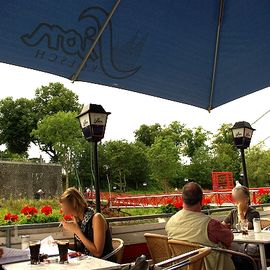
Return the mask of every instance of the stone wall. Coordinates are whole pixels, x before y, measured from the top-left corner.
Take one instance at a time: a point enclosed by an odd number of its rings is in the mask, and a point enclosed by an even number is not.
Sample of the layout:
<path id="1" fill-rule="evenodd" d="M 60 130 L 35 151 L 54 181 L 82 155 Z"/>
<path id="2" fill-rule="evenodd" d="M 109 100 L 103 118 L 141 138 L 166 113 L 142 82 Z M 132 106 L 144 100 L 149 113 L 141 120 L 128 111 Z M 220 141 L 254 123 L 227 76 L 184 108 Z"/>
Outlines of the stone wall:
<path id="1" fill-rule="evenodd" d="M 33 198 L 35 192 L 41 189 L 45 192 L 45 197 L 50 197 L 61 194 L 62 190 L 62 168 L 60 165 L 48 164 L 25 163 L 23 162 L 12 162 L 0 161 L 0 198 L 11 198 L 9 197 L 18 198 L 24 197 L 27 198 Z"/>

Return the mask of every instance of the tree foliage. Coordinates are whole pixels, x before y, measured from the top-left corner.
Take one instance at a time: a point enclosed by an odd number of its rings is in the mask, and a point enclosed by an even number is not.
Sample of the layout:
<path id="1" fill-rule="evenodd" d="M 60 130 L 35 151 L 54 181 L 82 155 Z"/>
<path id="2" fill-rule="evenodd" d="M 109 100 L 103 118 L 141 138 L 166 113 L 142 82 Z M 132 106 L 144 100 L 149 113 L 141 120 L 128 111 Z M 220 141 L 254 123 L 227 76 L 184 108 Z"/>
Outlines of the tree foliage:
<path id="1" fill-rule="evenodd" d="M 163 188 L 166 193 L 169 189 L 169 180 L 177 176 L 178 161 L 179 159 L 177 146 L 174 143 L 170 138 L 156 138 L 155 142 L 151 146 L 148 152 L 150 167 L 151 174 L 152 178 L 156 179 Z"/>
<path id="2" fill-rule="evenodd" d="M 39 120 L 45 116 L 52 115 L 62 111 L 63 112 L 79 112 L 82 106 L 78 103 L 78 96 L 72 91 L 66 88 L 63 84 L 59 83 L 49 83 L 49 86 L 42 86 L 36 89 L 35 93 L 35 97 L 34 99 L 36 111 Z"/>
<path id="3" fill-rule="evenodd" d="M 41 150 L 43 147 L 43 145 L 50 145 L 53 153 L 53 157 L 59 161 L 63 167 L 66 173 L 66 187 L 69 187 L 68 177 L 74 167 L 79 156 L 81 155 L 83 143 L 82 140 L 83 140 L 79 123 L 76 118 L 76 113 L 72 112 L 59 112 L 55 114 L 47 116 L 40 122 L 39 122 L 36 130 L 33 130 L 32 134 L 38 139 Z"/>
<path id="4" fill-rule="evenodd" d="M 105 189 L 108 187 L 108 179 L 112 186 L 117 186 L 119 190 L 142 189 L 144 181 L 148 183 L 148 187 L 156 185 L 159 189 L 167 191 L 171 188 L 180 188 L 186 183 L 187 179 L 198 182 L 205 188 L 211 188 L 211 171 L 232 171 L 237 180 L 241 171 L 241 161 L 239 151 L 234 144 L 231 130 L 232 124 L 222 124 L 214 135 L 201 127 L 190 128 L 176 120 L 164 127 L 158 123 L 151 125 L 141 125 L 134 133 L 136 142 L 120 141 L 109 141 L 99 144 L 99 159 L 101 182 L 101 187 Z M 61 162 L 68 176 L 73 175 L 82 180 L 84 186 L 89 186 L 93 179 L 93 175 L 91 170 L 92 156 L 91 145 L 82 138 L 81 130 L 78 122 L 75 117 L 82 107 L 79 103 L 77 95 L 60 83 L 51 83 L 48 85 L 37 88 L 33 99 L 20 98 L 15 100 L 10 97 L 0 100 L 0 144 L 6 146 L 6 150 L 0 153 L 1 159 L 28 160 L 27 151 L 31 142 L 39 146 L 41 150 L 50 156 L 52 162 Z M 249 179 L 251 186 L 262 186 L 269 183 L 270 163 L 270 150 L 261 145 L 249 149 L 246 156 Z"/>
<path id="5" fill-rule="evenodd" d="M 268 187 L 270 183 L 269 179 L 270 177 L 270 150 L 265 148 L 264 144 L 260 144 L 260 145 L 252 147 L 248 150 L 246 156 L 247 170 L 249 183 L 253 186 L 258 187 L 267 185 Z"/>
<path id="6" fill-rule="evenodd" d="M 32 141 L 31 131 L 36 127 L 36 115 L 34 111 L 34 104 L 33 100 L 29 100 L 25 98 L 21 98 L 16 100 L 10 97 L 0 100 L 0 144 L 5 144 L 9 152 L 16 154 L 26 154 L 31 141 Z"/>
<path id="7" fill-rule="evenodd" d="M 148 161 L 144 146 L 138 143 L 129 143 L 124 140 L 120 141 L 110 141 L 106 142 L 100 146 L 100 161 L 101 175 L 103 175 L 103 180 L 107 169 L 112 183 L 112 184 L 118 187 L 120 191 L 125 191 L 128 185 L 131 188 L 138 188 L 140 184 L 148 179 Z"/>

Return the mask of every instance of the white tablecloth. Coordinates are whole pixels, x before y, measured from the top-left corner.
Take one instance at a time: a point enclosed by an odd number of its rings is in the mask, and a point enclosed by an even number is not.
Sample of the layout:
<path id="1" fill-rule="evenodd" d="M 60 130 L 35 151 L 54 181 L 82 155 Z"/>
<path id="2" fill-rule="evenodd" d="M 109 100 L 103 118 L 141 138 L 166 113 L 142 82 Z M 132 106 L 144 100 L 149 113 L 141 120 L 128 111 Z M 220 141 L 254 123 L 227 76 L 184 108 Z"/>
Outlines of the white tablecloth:
<path id="1" fill-rule="evenodd" d="M 27 262 L 16 263 L 12 264 L 4 265 L 3 268 L 7 270 L 39 270 L 37 269 L 44 270 L 42 269 L 60 270 L 73 269 L 80 270 L 107 269 L 120 269 L 120 268 L 119 264 L 114 263 L 104 260 L 92 257 L 85 257 L 85 258 L 81 260 L 77 258 L 71 259 L 69 259 L 69 263 L 68 264 L 64 264 L 54 263 L 46 264 L 42 263 L 38 265 L 31 265 L 29 261 Z"/>
<path id="2" fill-rule="evenodd" d="M 257 244 L 259 247 L 262 270 L 266 270 L 267 268 L 266 261 L 265 248 L 265 244 L 270 244 L 270 232 L 268 231 L 263 231 L 259 233 L 254 233 L 254 231 L 250 231 L 249 230 L 248 235 L 242 235 L 242 233 L 234 233 L 234 242 L 241 243 L 246 243 Z"/>

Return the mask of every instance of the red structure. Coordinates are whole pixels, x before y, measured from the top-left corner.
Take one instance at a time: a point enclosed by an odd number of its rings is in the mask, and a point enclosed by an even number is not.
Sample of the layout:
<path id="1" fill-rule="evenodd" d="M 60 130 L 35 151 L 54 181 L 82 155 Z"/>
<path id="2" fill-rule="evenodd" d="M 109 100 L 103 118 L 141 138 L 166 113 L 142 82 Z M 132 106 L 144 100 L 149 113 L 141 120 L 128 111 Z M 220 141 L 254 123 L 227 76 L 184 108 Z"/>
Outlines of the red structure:
<path id="1" fill-rule="evenodd" d="M 213 191 L 223 191 L 232 190 L 234 187 L 234 182 L 233 173 L 231 172 L 212 172 L 212 183 Z"/>

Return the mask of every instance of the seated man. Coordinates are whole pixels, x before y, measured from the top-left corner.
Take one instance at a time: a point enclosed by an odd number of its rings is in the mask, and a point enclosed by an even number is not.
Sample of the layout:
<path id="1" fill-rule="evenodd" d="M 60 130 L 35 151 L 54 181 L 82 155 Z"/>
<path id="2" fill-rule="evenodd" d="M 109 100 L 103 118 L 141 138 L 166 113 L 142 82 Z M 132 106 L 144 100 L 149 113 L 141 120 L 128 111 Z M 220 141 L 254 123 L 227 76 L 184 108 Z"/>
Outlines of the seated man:
<path id="1" fill-rule="evenodd" d="M 213 219 L 209 216 L 206 215 L 201 212 L 203 192 L 200 186 L 194 182 L 190 182 L 184 186 L 182 195 L 183 199 L 183 209 L 170 218 L 165 228 L 169 238 L 172 239 L 186 241 L 214 247 L 224 246 L 228 249 L 230 247 L 233 239 L 233 235 L 230 229 L 227 228 L 218 221 Z M 205 262 L 206 270 L 213 270 L 211 269 L 220 270 L 230 270 L 235 269 L 234 265 L 230 257 L 226 254 L 216 252 L 212 252 L 206 257 Z"/>

